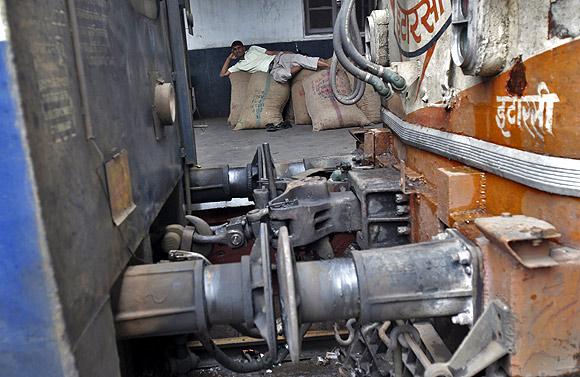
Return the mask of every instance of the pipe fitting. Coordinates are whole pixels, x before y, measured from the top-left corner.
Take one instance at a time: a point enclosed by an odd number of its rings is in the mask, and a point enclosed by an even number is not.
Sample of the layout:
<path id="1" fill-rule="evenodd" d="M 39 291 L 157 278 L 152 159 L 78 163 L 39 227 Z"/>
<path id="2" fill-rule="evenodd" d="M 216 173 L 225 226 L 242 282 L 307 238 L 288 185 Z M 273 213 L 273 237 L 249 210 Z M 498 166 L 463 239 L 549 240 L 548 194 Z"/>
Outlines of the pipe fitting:
<path id="1" fill-rule="evenodd" d="M 384 97 L 389 98 L 391 97 L 393 93 L 392 90 L 389 85 L 384 83 L 379 77 L 375 76 L 369 74 L 370 76 L 368 83 L 373 86 L 373 87 L 378 94 Z"/>
<path id="2" fill-rule="evenodd" d="M 391 84 L 392 88 L 396 91 L 398 92 L 402 92 L 407 89 L 406 81 L 401 75 L 389 69 L 384 69 L 382 75 L 383 80 Z"/>

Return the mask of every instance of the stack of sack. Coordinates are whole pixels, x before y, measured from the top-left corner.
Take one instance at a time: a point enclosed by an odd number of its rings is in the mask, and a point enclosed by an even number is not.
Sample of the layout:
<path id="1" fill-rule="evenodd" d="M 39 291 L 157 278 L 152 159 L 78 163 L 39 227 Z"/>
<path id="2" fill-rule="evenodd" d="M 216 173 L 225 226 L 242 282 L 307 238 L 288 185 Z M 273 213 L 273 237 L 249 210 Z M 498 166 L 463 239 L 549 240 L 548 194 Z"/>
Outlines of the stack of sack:
<path id="1" fill-rule="evenodd" d="M 290 84 L 282 84 L 275 81 L 269 74 L 260 72 L 252 74 L 245 72 L 238 72 L 230 74 L 231 90 L 230 115 L 227 122 L 236 130 L 266 128 L 267 124 L 277 124 L 283 121 L 286 113 L 286 120 L 299 125 L 312 125 L 314 131 L 338 128 L 362 126 L 380 122 L 380 97 L 371 86 L 367 85 L 364 96 L 356 105 L 343 105 L 335 99 L 330 86 L 330 69 L 314 71 L 303 69 L 291 80 Z M 343 69 L 339 69 L 337 73 L 337 90 L 344 95 L 350 93 L 355 79 Z"/>
<path id="2" fill-rule="evenodd" d="M 290 89 L 289 84 L 282 84 L 275 81 L 270 74 L 261 72 L 252 73 L 249 80 L 244 98 L 244 103 L 238 120 L 235 126 L 234 130 L 265 128 L 267 124 L 277 124 L 283 121 L 282 114 L 290 95 Z"/>
<path id="3" fill-rule="evenodd" d="M 231 87 L 230 107 L 230 111 L 228 119 L 228 124 L 235 127 L 239 119 L 246 97 L 246 93 L 251 74 L 247 72 L 239 72 L 231 73 L 229 76 Z"/>

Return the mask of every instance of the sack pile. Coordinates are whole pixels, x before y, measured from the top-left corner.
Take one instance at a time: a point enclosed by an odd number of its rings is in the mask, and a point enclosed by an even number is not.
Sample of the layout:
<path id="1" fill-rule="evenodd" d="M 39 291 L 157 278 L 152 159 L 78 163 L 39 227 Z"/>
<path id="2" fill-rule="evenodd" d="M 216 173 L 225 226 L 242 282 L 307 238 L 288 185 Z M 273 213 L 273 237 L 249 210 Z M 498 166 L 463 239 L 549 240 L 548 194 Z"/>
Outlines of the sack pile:
<path id="1" fill-rule="evenodd" d="M 312 125 L 314 131 L 337 128 L 363 126 L 373 123 L 380 123 L 380 97 L 368 83 L 364 95 L 356 105 L 343 105 L 335 99 L 330 86 L 330 69 L 315 71 L 303 69 L 287 84 L 281 84 L 275 81 L 270 74 L 261 72 L 252 74 L 245 72 L 230 73 L 231 91 L 230 114 L 227 122 L 236 130 L 266 128 L 267 123 L 277 124 L 286 119 L 297 125 Z M 354 84 L 354 78 L 340 67 L 337 73 L 337 88 L 340 93 L 349 94 Z"/>
<path id="2" fill-rule="evenodd" d="M 240 72 L 231 73 L 229 76 L 231 87 L 230 109 L 230 113 L 228 119 L 228 124 L 233 127 L 235 127 L 239 119 L 246 97 L 247 89 L 251 74 L 247 72 Z"/>
<path id="3" fill-rule="evenodd" d="M 314 71 L 303 69 L 291 80 L 291 104 L 295 120 L 295 124 L 300 125 L 308 125 L 312 124 L 311 118 L 308 112 L 306 104 L 305 93 L 303 83 L 306 79 L 317 72 Z"/>
<path id="4" fill-rule="evenodd" d="M 265 128 L 267 124 L 271 123 L 276 124 L 283 121 L 282 113 L 290 95 L 290 89 L 289 84 L 282 84 L 275 81 L 269 73 L 257 72 L 251 75 L 247 88 L 245 96 L 246 98 L 238 121 L 234 129 L 237 130 L 248 129 Z"/>
<path id="5" fill-rule="evenodd" d="M 332 92 L 330 84 L 330 70 L 323 70 L 317 72 L 303 82 L 306 104 L 309 114 L 312 119 L 313 130 L 318 131 L 328 129 L 358 126 L 364 126 L 370 123 L 368 119 L 356 105 L 344 105 L 337 101 Z M 337 71 L 336 83 L 338 92 L 342 94 L 348 94 L 351 90 L 348 78 L 343 71 Z"/>

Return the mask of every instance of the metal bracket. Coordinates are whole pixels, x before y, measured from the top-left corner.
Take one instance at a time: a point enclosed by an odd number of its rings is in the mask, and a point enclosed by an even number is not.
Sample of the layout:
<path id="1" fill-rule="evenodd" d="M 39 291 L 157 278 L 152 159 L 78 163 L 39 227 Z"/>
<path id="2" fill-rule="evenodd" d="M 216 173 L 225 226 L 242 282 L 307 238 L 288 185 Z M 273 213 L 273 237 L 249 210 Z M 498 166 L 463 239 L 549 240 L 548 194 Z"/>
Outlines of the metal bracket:
<path id="1" fill-rule="evenodd" d="M 268 346 L 268 355 L 272 361 L 276 360 L 277 354 L 276 331 L 271 271 L 269 238 L 269 229 L 267 223 L 260 223 L 260 236 L 256 241 L 249 257 L 243 257 L 242 262 L 248 258 L 250 270 L 249 272 L 250 284 L 252 288 L 253 322 Z"/>
<path id="2" fill-rule="evenodd" d="M 554 266 L 559 264 L 550 256 L 550 246 L 548 240 L 556 239 L 561 236 L 557 231 L 554 226 L 542 220 L 530 217 L 519 215 L 513 216 L 505 213 L 503 216 L 495 217 L 481 218 L 475 219 L 475 224 L 484 234 L 488 238 L 510 254 L 519 262 L 524 266 L 531 269 L 535 268 L 548 267 Z"/>
<path id="3" fill-rule="evenodd" d="M 402 62 L 392 62 L 390 65 L 393 70 L 404 78 L 407 84 L 407 93 L 411 93 L 417 89 L 415 83 L 418 83 L 421 76 L 422 66 L 422 62 L 419 58 L 414 59 Z"/>
<path id="4" fill-rule="evenodd" d="M 357 231 L 361 228 L 361 215 L 360 204 L 353 192 L 330 192 L 325 178 L 319 177 L 309 177 L 302 180 L 289 182 L 284 193 L 269 202 L 269 215 L 271 220 L 283 222 L 288 225 L 291 240 L 294 246 L 303 246 L 319 240 L 332 233 Z"/>
<path id="5" fill-rule="evenodd" d="M 300 323 L 298 315 L 298 307 L 295 274 L 295 260 L 292 246 L 287 227 L 283 226 L 279 229 L 278 238 L 277 261 L 279 291 L 282 316 L 284 331 L 290 356 L 293 362 L 298 362 L 301 350 Z"/>
<path id="6" fill-rule="evenodd" d="M 508 307 L 499 300 L 494 300 L 485 310 L 449 361 L 445 363 L 436 363 L 426 367 L 424 377 L 450 376 L 455 377 L 471 377 L 509 353 L 514 353 L 514 329 L 513 324 L 514 318 Z"/>

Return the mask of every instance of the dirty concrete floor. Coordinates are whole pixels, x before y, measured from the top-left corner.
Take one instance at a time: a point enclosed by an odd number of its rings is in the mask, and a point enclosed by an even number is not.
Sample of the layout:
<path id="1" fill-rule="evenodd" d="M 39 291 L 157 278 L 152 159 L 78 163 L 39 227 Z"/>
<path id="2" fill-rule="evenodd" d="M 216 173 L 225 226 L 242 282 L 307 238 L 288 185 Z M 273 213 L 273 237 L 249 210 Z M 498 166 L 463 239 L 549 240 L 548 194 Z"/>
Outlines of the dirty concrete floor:
<path id="1" fill-rule="evenodd" d="M 334 155 L 342 155 L 350 153 L 355 147 L 354 140 L 347 129 L 328 130 L 319 132 L 312 132 L 312 126 L 306 125 L 296 125 L 289 129 L 280 130 L 276 132 L 268 132 L 264 129 L 234 131 L 228 126 L 225 118 L 195 120 L 196 147 L 198 154 L 198 163 L 203 166 L 212 166 L 226 164 L 233 166 L 243 166 L 251 162 L 257 146 L 262 143 L 268 142 L 275 162 L 294 161 L 304 158 Z"/>

